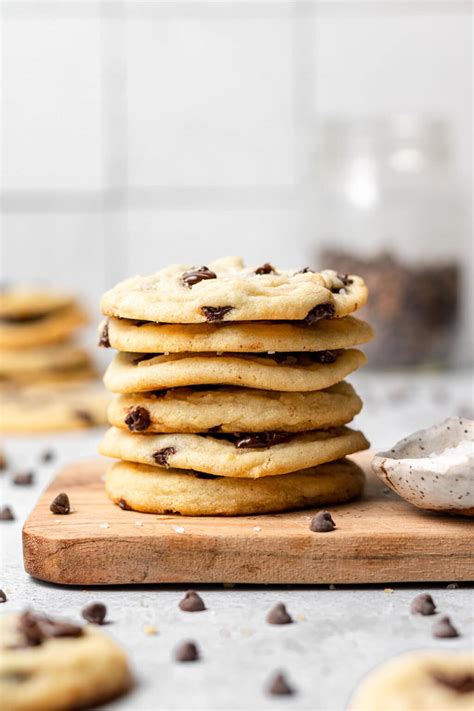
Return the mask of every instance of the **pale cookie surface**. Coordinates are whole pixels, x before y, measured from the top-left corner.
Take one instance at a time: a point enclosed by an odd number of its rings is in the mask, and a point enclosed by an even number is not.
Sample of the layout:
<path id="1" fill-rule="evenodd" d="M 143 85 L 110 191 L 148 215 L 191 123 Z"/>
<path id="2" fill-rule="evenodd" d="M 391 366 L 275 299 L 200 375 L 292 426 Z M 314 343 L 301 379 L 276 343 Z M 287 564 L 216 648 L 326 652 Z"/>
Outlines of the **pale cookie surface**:
<path id="1" fill-rule="evenodd" d="M 84 383 L 52 383 L 26 386 L 21 388 L 3 386 L 0 390 L 0 431 L 7 433 L 31 433 L 80 429 L 105 424 L 107 407 L 110 401 L 110 396 L 99 382 L 92 381 Z"/>
<path id="2" fill-rule="evenodd" d="M 141 322 L 111 317 L 102 323 L 99 330 L 100 338 L 105 334 L 110 346 L 120 351 L 139 353 L 212 352 L 285 352 L 316 351 L 347 348 L 369 342 L 373 337 L 373 332 L 370 326 L 362 320 L 348 316 L 341 319 L 322 320 L 311 326 L 294 325 L 290 322 L 243 322 L 239 323 L 225 322 L 217 326 L 209 323 L 197 324 L 159 324 L 151 322 Z"/>
<path id="3" fill-rule="evenodd" d="M 221 355 L 206 353 L 157 355 L 153 357 L 141 357 L 136 354 L 117 353 L 104 375 L 105 386 L 113 392 L 132 393 L 195 385 L 219 384 L 288 392 L 304 392 L 324 389 L 341 381 L 349 374 L 367 362 L 366 356 L 359 350 L 349 349 L 335 352 L 324 351 L 320 354 L 278 354 L 272 355 L 254 354 L 225 354 Z M 326 361 L 331 353 L 329 362 L 319 362 L 320 357 Z"/>
<path id="4" fill-rule="evenodd" d="M 106 478 L 106 490 L 109 497 L 122 507 L 146 513 L 167 514 L 179 514 L 191 516 L 218 515 L 243 515 L 262 514 L 316 506 L 325 506 L 345 502 L 355 498 L 361 494 L 364 486 L 364 474 L 355 464 L 347 460 L 340 460 L 287 475 L 251 480 L 234 479 L 225 477 L 205 478 L 194 472 L 184 472 L 180 470 L 158 470 L 154 467 L 126 462 L 118 462 L 109 468 Z"/>
<path id="5" fill-rule="evenodd" d="M 84 349 L 66 342 L 34 348 L 13 349 L 5 350 L 0 355 L 0 375 L 9 375 L 31 373 L 36 374 L 68 370 L 91 365 L 91 360 L 88 352 Z"/>
<path id="6" fill-rule="evenodd" d="M 73 298 L 68 294 L 58 292 L 48 289 L 14 286 L 16 287 L 7 287 L 0 290 L 0 320 L 5 319 L 17 320 L 32 318 L 45 314 L 49 312 L 73 304 Z"/>
<path id="7" fill-rule="evenodd" d="M 224 321 L 285 320 L 307 320 L 311 323 L 322 318 L 346 316 L 364 305 L 367 299 L 367 289 L 362 278 L 351 275 L 347 279 L 331 270 L 319 272 L 285 271 L 276 270 L 269 273 L 256 273 L 255 268 L 246 268 L 240 258 L 230 257 L 209 263 L 205 278 L 196 281 L 190 273 L 196 273 L 196 268 L 191 265 L 172 265 L 150 276 L 139 276 L 130 278 L 118 284 L 102 296 L 101 307 L 105 315 L 167 323 L 194 323 Z"/>
<path id="8" fill-rule="evenodd" d="M 78 305 L 71 304 L 48 312 L 33 320 L 7 321 L 0 319 L 0 349 L 16 349 L 34 347 L 34 348 L 66 339 L 76 329 L 87 322 L 87 318 L 84 312 Z"/>
<path id="9" fill-rule="evenodd" d="M 131 679 L 126 656 L 112 639 L 91 625 L 82 628 L 38 615 L 30 614 L 31 634 L 40 635 L 32 620 L 47 632 L 41 642 L 30 646 L 21 631 L 21 621 L 25 617 L 18 614 L 8 614 L 0 618 L 0 698 L 3 711 L 57 711 L 91 707 L 116 697 L 130 687 Z M 75 633 L 80 630 L 78 636 L 62 636 L 69 629 Z"/>
<path id="10" fill-rule="evenodd" d="M 474 655 L 470 652 L 457 653 L 435 652 L 414 652 L 392 660 L 374 670 L 361 684 L 355 693 L 349 707 L 351 711 L 415 711 L 471 711 L 474 707 Z"/>
<path id="11" fill-rule="evenodd" d="M 143 435 L 112 427 L 106 433 L 99 449 L 103 455 L 132 462 L 159 467 L 172 467 L 176 469 L 191 469 L 223 477 L 257 478 L 289 473 L 335 460 L 368 447 L 368 442 L 361 432 L 342 427 L 285 436 L 281 433 L 268 433 L 220 436 L 189 434 L 148 434 Z M 269 442 L 278 442 L 268 447 Z"/>
<path id="12" fill-rule="evenodd" d="M 350 384 L 343 382 L 324 390 L 302 393 L 279 392 L 233 387 L 219 387 L 207 389 L 180 388 L 164 391 L 116 396 L 109 405 L 108 416 L 110 424 L 126 429 L 133 428 L 133 421 L 136 408 L 144 408 L 149 416 L 149 423 L 143 431 L 161 433 L 198 433 L 213 429 L 222 432 L 239 432 L 247 430 L 253 432 L 275 430 L 296 432 L 347 424 L 361 410 L 362 402 Z"/>

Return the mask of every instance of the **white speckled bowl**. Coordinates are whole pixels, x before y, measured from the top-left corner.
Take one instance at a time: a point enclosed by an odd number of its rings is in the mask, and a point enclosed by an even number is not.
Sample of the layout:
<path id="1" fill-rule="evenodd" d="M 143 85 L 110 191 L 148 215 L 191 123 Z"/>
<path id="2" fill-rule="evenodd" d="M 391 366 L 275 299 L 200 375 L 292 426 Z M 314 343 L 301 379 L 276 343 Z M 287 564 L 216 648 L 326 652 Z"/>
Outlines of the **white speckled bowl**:
<path id="1" fill-rule="evenodd" d="M 398 442 L 390 451 L 381 452 L 374 456 L 372 463 L 373 470 L 387 485 L 408 502 L 420 508 L 429 510 L 470 516 L 474 516 L 474 422 L 465 418 L 451 417 L 439 424 L 425 430 L 421 430 Z"/>

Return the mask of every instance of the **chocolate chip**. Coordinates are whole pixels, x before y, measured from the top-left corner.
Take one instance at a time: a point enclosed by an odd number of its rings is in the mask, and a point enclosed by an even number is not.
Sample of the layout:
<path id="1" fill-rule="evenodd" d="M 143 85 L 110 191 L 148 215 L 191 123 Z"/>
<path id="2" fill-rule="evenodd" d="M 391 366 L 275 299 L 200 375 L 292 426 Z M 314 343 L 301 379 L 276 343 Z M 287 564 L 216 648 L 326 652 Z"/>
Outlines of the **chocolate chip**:
<path id="1" fill-rule="evenodd" d="M 24 472 L 20 473 L 16 473 L 12 479 L 12 483 L 15 485 L 24 486 L 31 486 L 34 482 L 34 476 L 32 472 Z"/>
<path id="2" fill-rule="evenodd" d="M 459 636 L 457 629 L 453 626 L 449 617 L 447 616 L 442 616 L 434 625 L 432 629 L 433 636 L 439 638 L 454 638 Z"/>
<path id="3" fill-rule="evenodd" d="M 82 617 L 87 621 L 94 624 L 100 625 L 104 624 L 104 621 L 106 616 L 107 610 L 105 605 L 101 603 L 95 602 L 97 603 L 92 603 L 83 608 L 81 612 Z"/>
<path id="4" fill-rule="evenodd" d="M 53 450 L 49 449 L 50 450 L 46 450 L 41 454 L 40 459 L 40 461 L 44 463 L 48 463 L 54 460 L 55 456 L 55 452 Z"/>
<path id="5" fill-rule="evenodd" d="M 141 354 L 132 361 L 134 365 L 138 365 L 140 363 L 144 361 L 150 360 L 160 355 L 163 355 L 160 353 L 147 353 L 145 354 Z"/>
<path id="6" fill-rule="evenodd" d="M 317 362 L 324 364 L 329 364 L 334 363 L 337 359 L 338 355 L 338 351 L 329 350 L 322 351 L 312 352 L 308 354 L 312 361 Z"/>
<path id="7" fill-rule="evenodd" d="M 419 614 L 424 616 L 429 615 L 435 614 L 436 610 L 436 606 L 430 594 L 420 594 L 415 597 L 411 603 L 410 608 L 411 614 Z"/>
<path id="8" fill-rule="evenodd" d="M 0 603 L 5 603 L 7 600 L 8 599 L 6 593 L 2 590 L 0 588 Z"/>
<path id="9" fill-rule="evenodd" d="M 146 430 L 149 426 L 151 422 L 149 411 L 146 408 L 138 406 L 129 410 L 128 414 L 124 421 L 130 431 L 138 432 Z"/>
<path id="10" fill-rule="evenodd" d="M 98 345 L 99 347 L 110 348 L 109 331 L 109 324 L 107 320 L 103 327 L 99 340 Z"/>
<path id="11" fill-rule="evenodd" d="M 57 495 L 54 499 L 50 505 L 50 511 L 55 514 L 65 515 L 70 513 L 70 503 L 68 495 L 63 492 Z"/>
<path id="12" fill-rule="evenodd" d="M 267 616 L 266 620 L 269 624 L 278 625 L 293 623 L 293 619 L 291 617 L 288 613 L 284 604 L 282 603 L 277 603 L 270 611 Z"/>
<path id="13" fill-rule="evenodd" d="M 348 274 L 344 274 L 338 273 L 337 275 L 338 279 L 342 282 L 344 286 L 347 286 L 353 284 L 353 279 L 350 278 Z"/>
<path id="14" fill-rule="evenodd" d="M 194 476 L 197 478 L 202 479 L 213 479 L 220 478 L 216 475 L 202 472 L 194 472 Z"/>
<path id="15" fill-rule="evenodd" d="M 329 532 L 335 529 L 336 525 L 331 515 L 328 511 L 318 511 L 313 517 L 310 523 L 310 530 L 314 532 Z"/>
<path id="16" fill-rule="evenodd" d="M 169 466 L 168 461 L 170 456 L 174 455 L 176 453 L 176 449 L 173 447 L 167 447 L 153 452 L 152 456 L 157 465 L 166 467 L 167 469 Z"/>
<path id="17" fill-rule="evenodd" d="M 199 652 L 197 646 L 194 642 L 190 641 L 186 641 L 178 645 L 175 650 L 174 655 L 175 660 L 179 662 L 188 662 L 197 661 L 199 658 Z"/>
<path id="18" fill-rule="evenodd" d="M 15 516 L 10 506 L 6 505 L 0 507 L 0 521 L 11 521 L 15 520 Z"/>
<path id="19" fill-rule="evenodd" d="M 68 637 L 77 637 L 82 635 L 82 629 L 80 626 L 66 622 L 54 620 L 45 616 L 36 614 L 30 611 L 26 611 L 20 615 L 18 622 L 18 630 L 22 637 L 25 646 L 37 646 L 43 643 L 47 638 Z"/>
<path id="20" fill-rule="evenodd" d="M 233 310 L 233 306 L 225 306 L 217 307 L 205 306 L 201 308 L 201 311 L 206 318 L 208 322 L 214 322 L 223 320 L 224 316 L 232 310 Z"/>
<path id="21" fill-rule="evenodd" d="M 324 303 L 316 306 L 310 310 L 304 320 L 307 325 L 312 325 L 323 319 L 330 319 L 334 318 L 335 314 L 335 306 L 331 303 Z"/>
<path id="22" fill-rule="evenodd" d="M 277 672 L 271 679 L 267 686 L 267 690 L 269 694 L 274 695 L 291 695 L 295 693 L 294 689 L 290 686 L 282 672 Z"/>
<path id="23" fill-rule="evenodd" d="M 275 269 L 271 264 L 267 262 L 261 266 L 256 269 L 255 270 L 255 274 L 258 275 L 263 275 L 267 274 L 276 273 Z"/>
<path id="24" fill-rule="evenodd" d="M 121 498 L 117 503 L 118 506 L 123 510 L 132 510 L 132 509 L 128 504 L 125 499 Z"/>
<path id="25" fill-rule="evenodd" d="M 191 612 L 202 611 L 206 609 L 204 602 L 200 596 L 194 590 L 190 590 L 185 593 L 185 597 L 180 601 L 179 606 L 180 610 Z"/>
<path id="26" fill-rule="evenodd" d="M 230 437 L 237 448 L 267 448 L 290 441 L 294 435 L 293 433 L 277 432 L 262 432 L 260 433 L 236 433 Z"/>
<path id="27" fill-rule="evenodd" d="M 474 693 L 474 674 L 468 672 L 463 674 L 459 674 L 455 676 L 448 675 L 434 670 L 431 674 L 432 678 L 437 682 L 460 694 L 467 693 Z"/>
<path id="28" fill-rule="evenodd" d="M 91 414 L 87 411 L 83 409 L 76 409 L 74 412 L 74 416 L 78 419 L 86 426 L 91 426 L 95 424 L 94 419 Z"/>
<path id="29" fill-rule="evenodd" d="M 11 670 L 11 671 L 0 672 L 0 681 L 7 684 L 16 683 L 22 683 L 32 677 L 32 673 L 23 671 L 15 670 L 16 671 Z"/>
<path id="30" fill-rule="evenodd" d="M 309 267 L 306 267 L 296 272 L 298 274 L 311 273 L 315 273 L 314 270 Z"/>
<path id="31" fill-rule="evenodd" d="M 182 277 L 182 281 L 184 285 L 190 288 L 203 280 L 215 279 L 218 276 L 213 271 L 209 270 L 207 266 L 202 266 L 202 267 L 185 272 Z"/>

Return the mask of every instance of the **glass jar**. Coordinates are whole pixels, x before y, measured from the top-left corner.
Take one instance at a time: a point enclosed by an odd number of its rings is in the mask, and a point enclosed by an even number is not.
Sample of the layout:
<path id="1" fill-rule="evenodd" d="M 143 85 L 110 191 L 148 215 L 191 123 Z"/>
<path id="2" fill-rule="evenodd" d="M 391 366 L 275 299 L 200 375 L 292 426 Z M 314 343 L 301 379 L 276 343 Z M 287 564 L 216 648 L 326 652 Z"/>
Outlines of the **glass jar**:
<path id="1" fill-rule="evenodd" d="M 376 328 L 376 340 L 366 348 L 372 365 L 448 364 L 453 362 L 460 323 L 463 263 L 471 251 L 467 241 L 465 201 L 460 181 L 454 173 L 449 127 L 443 120 L 414 116 L 398 116 L 383 120 L 331 120 L 323 123 L 317 163 L 317 213 L 316 228 L 318 265 L 364 276 L 370 289 L 369 302 L 361 315 Z"/>

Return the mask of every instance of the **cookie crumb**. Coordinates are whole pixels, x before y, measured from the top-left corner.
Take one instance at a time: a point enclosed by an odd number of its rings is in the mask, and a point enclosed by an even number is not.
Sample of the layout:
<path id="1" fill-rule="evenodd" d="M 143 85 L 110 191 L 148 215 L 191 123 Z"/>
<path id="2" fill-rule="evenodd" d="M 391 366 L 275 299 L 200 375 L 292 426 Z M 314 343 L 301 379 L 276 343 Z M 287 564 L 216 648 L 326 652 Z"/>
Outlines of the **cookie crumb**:
<path id="1" fill-rule="evenodd" d="M 134 525 L 138 527 L 141 527 L 143 525 L 141 521 L 135 521 Z"/>
<path id="2" fill-rule="evenodd" d="M 158 630 L 156 627 L 152 626 L 145 626 L 144 629 L 145 634 L 149 635 L 150 636 L 154 636 L 158 634 Z"/>
<path id="3" fill-rule="evenodd" d="M 110 527 L 111 526 L 107 523 L 106 522 L 99 524 L 99 527 L 103 529 L 106 529 Z"/>
<path id="4" fill-rule="evenodd" d="M 253 527 L 253 531 L 258 532 L 259 532 L 263 529 L 260 528 L 262 527 L 257 526 Z"/>
<path id="5" fill-rule="evenodd" d="M 390 588 L 384 588 L 383 592 L 386 594 L 392 594 L 394 591 L 394 589 Z"/>
<path id="6" fill-rule="evenodd" d="M 182 526 L 173 525 L 172 527 L 175 532 L 180 534 L 185 533 L 185 528 Z"/>

